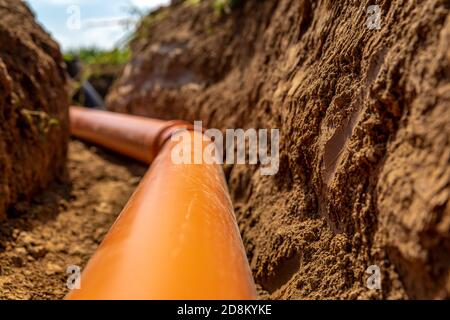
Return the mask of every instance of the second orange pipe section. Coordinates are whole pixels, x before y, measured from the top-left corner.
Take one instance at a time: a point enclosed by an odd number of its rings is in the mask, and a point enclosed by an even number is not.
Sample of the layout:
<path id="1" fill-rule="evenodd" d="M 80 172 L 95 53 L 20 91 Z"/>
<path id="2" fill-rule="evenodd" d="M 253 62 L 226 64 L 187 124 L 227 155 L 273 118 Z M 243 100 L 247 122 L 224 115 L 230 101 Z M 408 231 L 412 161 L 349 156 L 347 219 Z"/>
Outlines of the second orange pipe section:
<path id="1" fill-rule="evenodd" d="M 256 299 L 256 293 L 253 280 L 237 225 L 221 166 L 216 164 L 175 164 L 172 160 L 172 152 L 177 143 L 168 139 L 174 131 L 190 127 L 183 122 L 167 122 L 74 107 L 70 111 L 73 135 L 147 162 L 154 160 L 148 172 L 82 273 L 80 289 L 71 290 L 66 299 Z M 183 133 L 186 137 L 205 139 L 203 133 L 190 130 Z M 201 144 L 203 151 L 208 143 Z"/>
<path id="2" fill-rule="evenodd" d="M 69 110 L 71 122 L 71 134 L 77 137 L 97 144 L 145 163 L 150 164 L 157 154 L 162 145 L 170 136 L 174 129 L 186 128 L 189 129 L 193 126 L 185 122 L 177 120 L 173 121 L 165 121 L 130 115 L 72 106 Z"/>

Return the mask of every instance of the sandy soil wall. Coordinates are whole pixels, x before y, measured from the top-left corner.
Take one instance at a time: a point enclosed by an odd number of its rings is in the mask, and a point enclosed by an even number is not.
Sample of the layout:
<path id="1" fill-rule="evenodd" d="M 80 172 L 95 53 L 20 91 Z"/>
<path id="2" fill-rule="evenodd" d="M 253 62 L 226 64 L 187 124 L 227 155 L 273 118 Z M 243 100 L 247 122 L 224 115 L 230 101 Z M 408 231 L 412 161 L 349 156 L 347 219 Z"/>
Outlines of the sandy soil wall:
<path id="1" fill-rule="evenodd" d="M 0 0 L 0 220 L 7 216 L 7 212 L 13 214 L 21 211 L 31 195 L 40 190 L 53 180 L 63 174 L 66 157 L 68 133 L 68 119 L 67 110 L 69 101 L 66 89 L 66 79 L 62 57 L 58 46 L 42 28 L 37 24 L 31 11 L 20 0 Z"/>
<path id="2" fill-rule="evenodd" d="M 279 128 L 281 132 L 281 158 L 279 174 L 264 178 L 255 167 L 238 165 L 226 167 L 227 178 L 234 202 L 239 225 L 255 277 L 262 297 L 283 298 L 449 298 L 450 292 L 450 29 L 450 2 L 442 0 L 405 1 L 262 0 L 240 1 L 230 13 L 217 14 L 210 0 L 195 4 L 191 1 L 157 11 L 144 20 L 133 44 L 133 57 L 107 100 L 112 110 L 163 118 L 181 118 L 204 121 L 205 125 L 216 128 Z M 371 290 L 366 287 L 366 268 L 377 264 L 382 274 L 382 290 Z M 381 9 L 381 29 L 367 28 L 368 7 L 374 3 Z"/>

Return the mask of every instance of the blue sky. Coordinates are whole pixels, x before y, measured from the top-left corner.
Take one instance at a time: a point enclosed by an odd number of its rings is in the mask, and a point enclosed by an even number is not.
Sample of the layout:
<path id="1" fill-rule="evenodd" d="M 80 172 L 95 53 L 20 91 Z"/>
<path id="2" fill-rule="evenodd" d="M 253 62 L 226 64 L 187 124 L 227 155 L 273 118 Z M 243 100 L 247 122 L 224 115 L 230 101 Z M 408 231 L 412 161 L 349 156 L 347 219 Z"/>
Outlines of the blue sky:
<path id="1" fill-rule="evenodd" d="M 134 7 L 143 10 L 148 10 L 153 9 L 161 5 L 167 5 L 171 0 L 25 0 L 31 7 L 36 14 L 39 22 L 46 30 L 52 34 L 53 38 L 59 42 L 63 50 L 66 50 L 74 48 L 95 46 L 99 48 L 108 49 L 112 48 L 132 30 L 124 26 L 118 25 L 98 27 L 99 21 L 130 17 L 130 9 Z M 81 29 L 70 29 L 67 22 L 73 21 L 74 17 L 79 16 L 73 11 L 75 5 L 81 17 Z"/>

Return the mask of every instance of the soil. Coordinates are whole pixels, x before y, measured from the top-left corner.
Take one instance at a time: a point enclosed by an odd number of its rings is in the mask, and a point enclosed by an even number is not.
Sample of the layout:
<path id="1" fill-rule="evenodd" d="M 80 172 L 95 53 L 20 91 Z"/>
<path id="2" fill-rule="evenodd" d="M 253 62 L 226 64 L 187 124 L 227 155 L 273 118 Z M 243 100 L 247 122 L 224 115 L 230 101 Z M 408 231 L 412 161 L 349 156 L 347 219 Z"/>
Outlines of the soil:
<path id="1" fill-rule="evenodd" d="M 69 276 L 66 272 L 67 266 L 76 265 L 83 268 L 137 186 L 146 170 L 145 166 L 76 141 L 71 141 L 69 146 L 68 165 L 68 175 L 63 181 L 54 183 L 41 194 L 35 196 L 30 203 L 18 204 L 14 213 L 7 221 L 0 225 L 0 299 L 61 299 L 68 293 L 66 282 Z"/>
<path id="2" fill-rule="evenodd" d="M 132 45 L 132 59 L 108 95 L 107 102 L 112 110 L 166 119 L 202 120 L 204 126 L 224 130 L 228 128 L 280 128 L 280 171 L 275 176 L 261 176 L 257 166 L 229 165 L 224 167 L 239 226 L 261 299 L 379 299 L 450 298 L 450 69 L 450 6 L 448 0 L 399 1 L 381 0 L 376 2 L 381 10 L 381 30 L 371 30 L 366 25 L 368 7 L 373 1 L 294 0 L 236 1 L 233 9 L 218 13 L 211 0 L 198 1 L 174 1 L 172 6 L 155 11 L 143 20 Z M 0 224 L 0 299 L 61 299 L 66 293 L 67 267 L 74 264 L 83 267 L 125 204 L 146 170 L 144 166 L 76 141 L 68 143 L 67 80 L 59 48 L 34 20 L 31 13 L 20 0 L 0 1 L 0 219 L 9 218 Z M 367 268 L 375 265 L 381 270 L 381 291 L 367 287 Z"/>
<path id="3" fill-rule="evenodd" d="M 225 168 L 237 218 L 254 275 L 263 296 L 275 299 L 450 298 L 450 88 L 450 8 L 448 0 L 404 1 L 375 1 L 381 10 L 381 30 L 367 28 L 367 9 L 374 1 L 290 0 L 270 1 L 236 1 L 237 5 L 231 12 L 218 14 L 210 0 L 199 2 L 186 1 L 155 12 L 143 21 L 133 44 L 133 57 L 106 100 L 111 110 L 167 119 L 201 120 L 210 128 L 279 128 L 281 132 L 280 171 L 276 176 L 262 177 L 256 167 L 238 165 Z M 369 275 L 364 272 L 371 265 L 379 266 L 382 278 L 382 290 L 371 290 L 365 285 Z"/>
<path id="4" fill-rule="evenodd" d="M 66 85 L 66 76 L 62 56 L 58 46 L 36 22 L 31 12 L 21 0 L 0 0 L 0 220 L 4 219 L 8 210 L 17 202 L 23 202 L 39 191 L 44 189 L 47 185 L 64 174 L 67 150 L 68 130 L 68 120 L 67 109 L 69 101 Z"/>

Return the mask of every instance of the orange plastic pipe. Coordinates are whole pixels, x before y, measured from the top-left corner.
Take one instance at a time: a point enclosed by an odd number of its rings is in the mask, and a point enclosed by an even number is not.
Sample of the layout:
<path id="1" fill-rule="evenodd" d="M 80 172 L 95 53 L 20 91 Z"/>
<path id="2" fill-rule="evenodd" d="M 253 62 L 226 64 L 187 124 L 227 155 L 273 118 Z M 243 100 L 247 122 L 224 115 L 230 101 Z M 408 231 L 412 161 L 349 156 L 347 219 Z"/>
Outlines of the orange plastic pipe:
<path id="1" fill-rule="evenodd" d="M 66 299 L 256 299 L 256 293 L 253 280 L 235 218 L 221 166 L 216 164 L 174 164 L 170 154 L 177 143 L 169 140 L 162 147 L 143 180 L 82 273 L 80 289 L 71 290 Z M 93 125 L 91 130 L 88 123 L 106 122 L 113 118 L 90 111 L 90 119 L 84 119 L 82 138 L 96 138 L 95 143 L 102 144 L 115 150 L 123 149 L 127 152 L 134 148 L 124 148 L 122 142 L 128 140 L 117 134 L 126 128 L 132 131 L 136 128 L 135 136 L 141 136 L 142 127 L 124 124 L 128 119 L 139 120 L 135 117 L 125 116 L 120 122 L 118 117 L 111 123 L 103 124 L 104 128 L 108 128 L 104 137 L 99 125 Z M 154 143 L 161 134 L 158 130 L 167 131 L 167 127 L 156 121 L 156 127 L 150 128 L 147 142 Z M 72 122 L 77 123 L 84 110 L 77 108 L 71 110 Z M 189 131 L 185 133 L 192 138 L 205 138 L 201 132 Z M 121 142 L 116 147 L 113 141 L 106 141 L 112 136 Z M 120 124 L 118 132 L 111 133 L 115 124 Z M 153 149 L 155 147 L 147 144 L 143 150 Z M 208 143 L 204 142 L 200 145 L 203 150 Z M 177 126 L 171 126 L 171 131 L 176 130 Z M 78 131 L 74 130 L 74 135 L 78 136 Z"/>
<path id="2" fill-rule="evenodd" d="M 190 128 L 191 125 L 183 121 L 165 121 L 136 116 L 116 113 L 73 106 L 69 108 L 71 131 L 72 135 L 97 144 L 140 161 L 150 164 L 157 154 L 162 145 L 170 135 L 174 128 Z"/>

